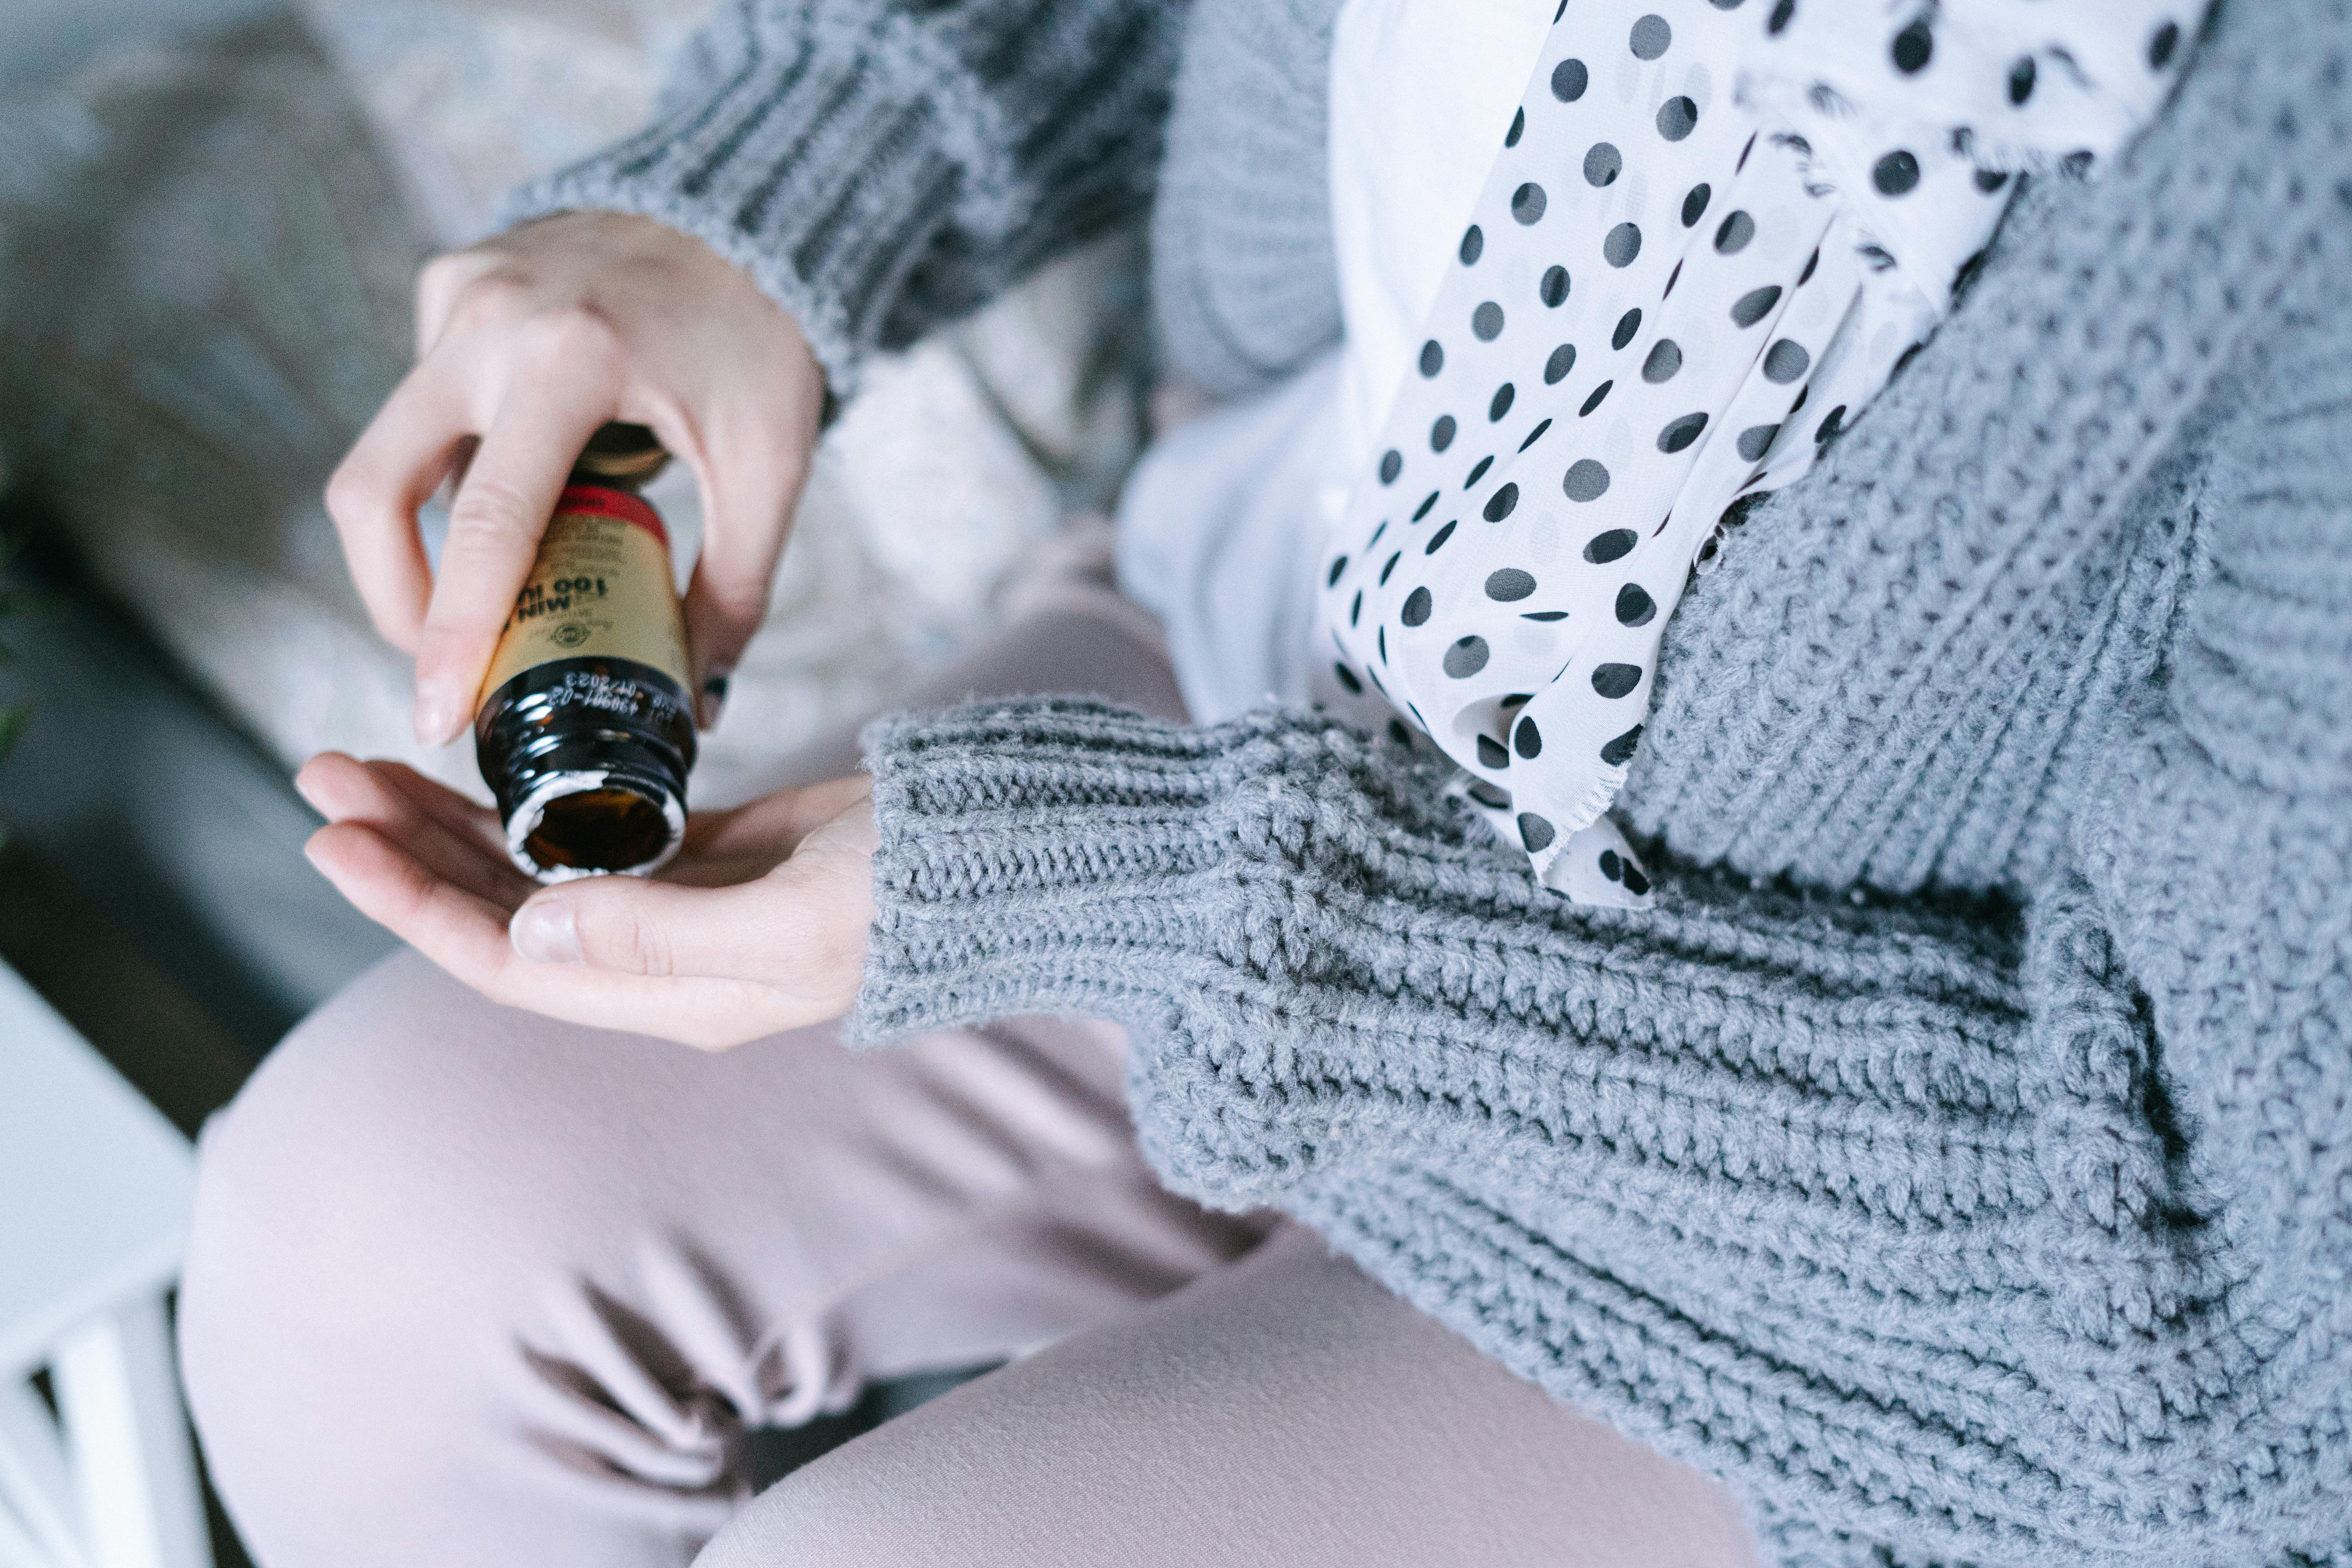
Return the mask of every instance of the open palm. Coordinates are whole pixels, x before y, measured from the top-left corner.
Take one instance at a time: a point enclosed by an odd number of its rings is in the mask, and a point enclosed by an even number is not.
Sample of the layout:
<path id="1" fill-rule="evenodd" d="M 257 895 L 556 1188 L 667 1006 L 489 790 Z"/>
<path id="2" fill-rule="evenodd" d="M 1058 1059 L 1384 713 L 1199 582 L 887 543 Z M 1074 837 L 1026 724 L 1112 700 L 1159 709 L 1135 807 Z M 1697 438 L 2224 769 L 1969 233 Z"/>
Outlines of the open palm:
<path id="1" fill-rule="evenodd" d="M 870 858 L 876 842 L 867 782 L 862 775 L 777 793 L 733 809 L 693 815 L 679 853 L 656 881 L 611 876 L 541 888 L 507 860 L 497 815 L 400 763 L 326 752 L 311 759 L 296 780 L 302 794 L 330 821 L 308 844 L 309 858 L 360 910 L 489 999 L 580 1024 L 657 1036 L 710 1050 L 843 1015 L 855 999 L 872 913 Z"/>

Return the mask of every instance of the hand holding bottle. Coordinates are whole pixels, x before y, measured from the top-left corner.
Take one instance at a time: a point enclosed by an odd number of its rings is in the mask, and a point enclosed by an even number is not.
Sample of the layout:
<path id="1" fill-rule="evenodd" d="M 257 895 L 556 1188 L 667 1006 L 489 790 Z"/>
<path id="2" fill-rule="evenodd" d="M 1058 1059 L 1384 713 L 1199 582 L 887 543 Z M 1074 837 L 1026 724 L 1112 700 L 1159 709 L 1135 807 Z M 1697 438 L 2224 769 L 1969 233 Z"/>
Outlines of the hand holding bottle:
<path id="1" fill-rule="evenodd" d="M 547 218 L 427 265 L 417 289 L 418 361 L 329 482 L 327 499 L 359 590 L 380 632 L 416 658 L 415 731 L 429 744 L 453 741 L 470 721 L 485 668 L 575 457 L 598 426 L 614 419 L 649 426 L 696 476 L 707 523 L 685 608 L 699 687 L 714 697 L 761 620 L 815 440 L 824 378 L 796 323 L 738 269 L 697 240 L 643 217 L 590 211 Z M 438 575 L 427 567 L 415 512 L 453 473 L 460 476 Z"/>

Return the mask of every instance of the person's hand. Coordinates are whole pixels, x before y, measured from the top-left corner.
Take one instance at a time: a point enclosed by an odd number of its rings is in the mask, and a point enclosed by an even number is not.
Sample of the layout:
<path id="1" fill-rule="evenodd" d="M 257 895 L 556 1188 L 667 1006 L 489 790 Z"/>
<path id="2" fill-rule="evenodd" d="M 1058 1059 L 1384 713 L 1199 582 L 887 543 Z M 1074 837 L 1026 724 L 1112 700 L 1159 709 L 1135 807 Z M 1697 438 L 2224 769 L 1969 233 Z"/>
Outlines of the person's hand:
<path id="1" fill-rule="evenodd" d="M 330 480 L 326 497 L 359 591 L 379 631 L 416 659 L 415 731 L 425 743 L 447 743 L 466 729 L 499 635 L 574 459 L 596 427 L 612 419 L 648 425 L 698 478 L 706 531 L 685 607 L 699 690 L 717 693 L 764 614 L 771 583 L 814 446 L 824 394 L 824 377 L 797 324 L 738 269 L 697 240 L 641 216 L 586 211 L 552 216 L 428 264 L 416 289 L 418 361 Z M 417 531 L 416 510 L 453 473 L 460 476 L 436 582 Z"/>
<path id="2" fill-rule="evenodd" d="M 862 775 L 771 795 L 736 809 L 694 815 L 679 854 L 655 879 L 603 876 L 542 888 L 508 861 L 497 816 L 404 766 L 328 752 L 311 759 L 296 781 L 303 795 L 329 819 L 306 849 L 310 859 L 358 909 L 489 999 L 575 1023 L 653 1035 L 707 1049 L 723 1049 L 774 1032 L 841 1016 L 855 1001 L 873 913 L 870 858 L 876 844 L 868 780 Z"/>

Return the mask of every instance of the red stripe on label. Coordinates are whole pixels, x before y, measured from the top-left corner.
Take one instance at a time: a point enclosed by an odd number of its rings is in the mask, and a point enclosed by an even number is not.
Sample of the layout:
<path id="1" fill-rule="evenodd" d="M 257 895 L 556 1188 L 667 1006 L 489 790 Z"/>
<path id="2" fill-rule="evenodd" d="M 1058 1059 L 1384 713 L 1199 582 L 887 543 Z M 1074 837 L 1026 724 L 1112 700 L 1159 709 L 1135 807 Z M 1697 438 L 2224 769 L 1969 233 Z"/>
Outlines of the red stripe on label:
<path id="1" fill-rule="evenodd" d="M 639 497 L 629 492 L 603 486 L 573 485 L 563 489 L 556 510 L 556 514 L 586 514 L 617 518 L 646 530 L 667 552 L 669 545 L 665 526 L 656 510 Z"/>

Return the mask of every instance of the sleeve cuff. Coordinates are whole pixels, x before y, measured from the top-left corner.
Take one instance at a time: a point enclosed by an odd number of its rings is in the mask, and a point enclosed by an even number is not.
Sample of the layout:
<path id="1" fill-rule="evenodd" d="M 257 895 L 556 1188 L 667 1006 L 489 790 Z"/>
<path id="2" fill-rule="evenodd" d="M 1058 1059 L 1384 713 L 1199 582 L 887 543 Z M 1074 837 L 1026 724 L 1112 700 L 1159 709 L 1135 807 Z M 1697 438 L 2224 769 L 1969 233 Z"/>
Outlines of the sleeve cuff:
<path id="1" fill-rule="evenodd" d="M 780 38 L 763 30 L 740 42 L 742 59 L 708 95 L 670 108 L 644 131 L 592 158 L 517 189 L 500 213 L 510 226 L 571 210 L 618 211 L 651 218 L 701 241 L 748 275 L 798 321 L 837 395 L 850 395 L 907 279 L 950 225 L 968 171 L 944 151 L 935 132 L 935 102 L 948 94 L 924 90 L 924 72 L 881 69 L 864 37 L 827 39 L 811 24 Z"/>
<path id="2" fill-rule="evenodd" d="M 1234 894 L 1212 807 L 1233 770 L 1218 765 L 1216 732 L 1181 730 L 1110 706 L 1080 700 L 1035 700 L 879 721 L 866 735 L 880 844 L 874 859 L 877 915 L 850 1038 L 869 1045 L 934 1028 L 1034 1013 L 1086 1014 L 1147 1027 L 1166 1016 L 1181 987 L 1205 981 L 1215 963 L 1201 942 Z"/>

